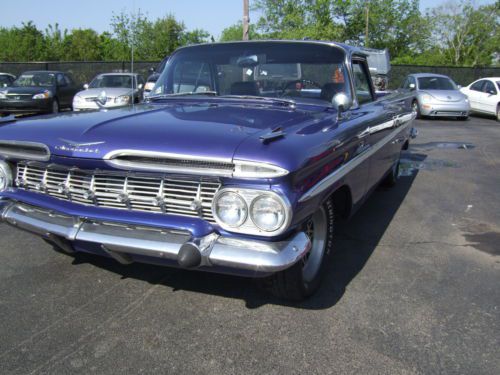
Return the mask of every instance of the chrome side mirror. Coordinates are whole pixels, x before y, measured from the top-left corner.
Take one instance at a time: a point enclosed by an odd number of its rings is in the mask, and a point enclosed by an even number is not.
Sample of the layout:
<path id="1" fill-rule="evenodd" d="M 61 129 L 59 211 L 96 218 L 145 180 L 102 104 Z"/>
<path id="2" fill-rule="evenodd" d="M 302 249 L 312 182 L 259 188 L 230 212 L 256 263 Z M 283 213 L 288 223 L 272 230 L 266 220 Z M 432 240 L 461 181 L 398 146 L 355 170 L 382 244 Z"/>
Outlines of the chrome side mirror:
<path id="1" fill-rule="evenodd" d="M 332 102 L 333 107 L 338 111 L 338 119 L 340 119 L 343 112 L 347 111 L 352 105 L 353 104 L 351 98 L 347 95 L 346 94 L 341 92 L 342 93 L 338 93 L 333 97 Z"/>
<path id="2" fill-rule="evenodd" d="M 409 89 L 411 90 L 415 90 L 416 86 L 414 83 L 410 83 L 412 84 L 409 84 Z"/>
<path id="3" fill-rule="evenodd" d="M 138 89 L 141 90 L 143 89 L 143 84 L 142 83 L 138 85 Z"/>
<path id="4" fill-rule="evenodd" d="M 83 86 L 83 87 L 86 91 L 89 87 L 89 84 L 85 83 Z"/>

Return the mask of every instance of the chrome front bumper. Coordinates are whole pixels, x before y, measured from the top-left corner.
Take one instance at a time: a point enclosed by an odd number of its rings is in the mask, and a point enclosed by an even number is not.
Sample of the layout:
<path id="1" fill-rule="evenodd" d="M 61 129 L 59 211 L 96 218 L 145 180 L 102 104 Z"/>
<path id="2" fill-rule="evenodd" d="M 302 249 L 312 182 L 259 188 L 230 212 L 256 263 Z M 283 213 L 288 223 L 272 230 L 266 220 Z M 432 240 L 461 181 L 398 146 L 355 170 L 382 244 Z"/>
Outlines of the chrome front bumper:
<path id="1" fill-rule="evenodd" d="M 79 244 L 80 248 L 86 244 L 98 245 L 103 252 L 122 263 L 130 263 L 136 261 L 143 261 L 144 257 L 149 257 L 158 261 L 172 261 L 185 268 L 197 268 L 209 271 L 258 276 L 274 273 L 290 267 L 302 258 L 309 250 L 311 246 L 309 238 L 302 232 L 297 233 L 284 241 L 272 242 L 249 239 L 239 239 L 221 236 L 215 233 L 199 238 L 193 238 L 189 232 L 152 227 L 103 222 L 68 215 L 12 201 L 0 200 L 0 221 L 43 237 L 64 248 L 64 244 Z M 184 255 L 194 253 L 199 257 L 195 264 L 183 261 Z"/>

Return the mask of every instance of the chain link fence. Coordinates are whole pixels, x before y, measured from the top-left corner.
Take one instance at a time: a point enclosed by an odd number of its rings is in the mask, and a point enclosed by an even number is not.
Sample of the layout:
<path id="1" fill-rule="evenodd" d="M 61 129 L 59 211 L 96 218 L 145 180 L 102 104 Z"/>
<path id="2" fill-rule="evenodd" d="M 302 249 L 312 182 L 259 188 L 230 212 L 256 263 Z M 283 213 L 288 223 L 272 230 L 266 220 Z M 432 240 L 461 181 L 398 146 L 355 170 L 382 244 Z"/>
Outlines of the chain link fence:
<path id="1" fill-rule="evenodd" d="M 16 62 L 6 63 L 0 62 L 0 72 L 4 72 L 13 74 L 17 76 L 25 71 L 32 70 L 56 70 L 70 73 L 78 84 L 82 84 L 87 83 L 98 74 L 112 72 L 131 72 L 131 62 L 99 62 L 43 62 L 21 63 Z M 500 76 L 500 67 L 447 67 L 425 66 L 403 65 L 393 65 L 389 75 L 389 88 L 393 89 L 397 88 L 408 74 L 415 73 L 433 73 L 446 75 L 450 77 L 458 84 L 465 86 L 477 79 L 489 76 Z M 157 65 L 159 61 L 138 61 L 134 63 L 134 71 L 143 75 L 145 79 L 149 74 L 149 69 Z"/>

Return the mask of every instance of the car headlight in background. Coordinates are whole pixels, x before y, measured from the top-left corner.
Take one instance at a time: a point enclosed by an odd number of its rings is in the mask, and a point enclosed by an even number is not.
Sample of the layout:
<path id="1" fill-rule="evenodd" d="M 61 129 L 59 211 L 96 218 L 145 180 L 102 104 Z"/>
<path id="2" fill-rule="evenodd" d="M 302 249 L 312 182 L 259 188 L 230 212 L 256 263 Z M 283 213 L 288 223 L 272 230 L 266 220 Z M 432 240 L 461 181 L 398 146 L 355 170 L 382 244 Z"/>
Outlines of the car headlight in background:
<path id="1" fill-rule="evenodd" d="M 1 92 L 0 90 L 0 99 L 6 99 L 7 97 L 6 93 L 5 92 Z"/>
<path id="2" fill-rule="evenodd" d="M 220 195 L 214 205 L 214 213 L 219 220 L 226 225 L 232 228 L 241 226 L 245 221 L 247 219 L 248 209 L 247 205 L 243 198 L 238 194 L 234 192 L 229 191 L 224 193 Z"/>
<path id="3" fill-rule="evenodd" d="M 47 99 L 51 97 L 52 97 L 52 93 L 48 90 L 45 91 L 41 93 L 37 94 L 36 94 L 31 98 L 33 99 Z"/>
<path id="4" fill-rule="evenodd" d="M 73 98 L 73 102 L 77 103 L 81 103 L 85 101 L 86 100 L 82 97 L 78 95 L 75 95 L 74 100 Z"/>
<path id="5" fill-rule="evenodd" d="M 6 162 L 2 161 L 0 161 L 0 192 L 4 191 L 5 190 L 12 185 L 12 172 L 10 167 Z"/>
<path id="6" fill-rule="evenodd" d="M 270 195 L 261 195 L 253 200 L 250 210 L 250 215 L 253 222 L 259 229 L 269 232 L 275 231 L 281 227 L 285 219 L 286 212 L 282 202 Z"/>
<path id="7" fill-rule="evenodd" d="M 432 102 L 432 98 L 433 99 L 431 95 L 425 94 L 421 96 L 423 104 L 424 103 L 428 103 Z"/>
<path id="8" fill-rule="evenodd" d="M 154 88 L 155 84 L 155 82 L 146 82 L 145 86 L 144 87 L 144 91 L 150 91 Z"/>
<path id="9" fill-rule="evenodd" d="M 115 98 L 114 102 L 117 104 L 128 104 L 130 101 L 131 97 L 127 95 L 122 95 L 124 96 L 119 96 Z"/>
<path id="10" fill-rule="evenodd" d="M 213 214 L 216 221 L 220 227 L 228 231 L 253 235 L 272 236 L 282 233 L 287 227 L 291 220 L 291 207 L 287 200 L 279 194 L 272 191 L 262 190 L 231 188 L 227 188 L 219 191 L 214 198 L 212 209 Z"/>

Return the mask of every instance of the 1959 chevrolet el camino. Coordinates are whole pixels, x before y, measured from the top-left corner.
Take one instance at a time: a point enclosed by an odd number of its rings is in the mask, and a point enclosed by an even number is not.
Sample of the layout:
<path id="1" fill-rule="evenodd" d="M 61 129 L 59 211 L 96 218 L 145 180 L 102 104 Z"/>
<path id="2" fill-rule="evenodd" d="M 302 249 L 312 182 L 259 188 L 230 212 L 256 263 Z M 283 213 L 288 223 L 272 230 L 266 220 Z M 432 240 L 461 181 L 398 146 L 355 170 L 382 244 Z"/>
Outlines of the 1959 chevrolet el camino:
<path id="1" fill-rule="evenodd" d="M 271 292 L 282 298 L 300 300 L 312 294 L 318 287 L 334 247 L 335 219 L 352 215 L 373 188 L 381 182 L 394 185 L 397 178 L 400 154 L 417 132 L 410 126 L 415 116 L 411 108 L 411 99 L 397 94 L 376 98 L 364 52 L 355 48 L 335 43 L 304 41 L 259 41 L 197 45 L 179 49 L 171 57 L 146 103 L 116 110 L 50 115 L 21 120 L 10 117 L 0 120 L 0 216 L 2 221 L 40 236 L 60 250 L 68 252 L 81 251 L 109 256 L 122 263 L 141 262 L 241 275 L 263 279 Z"/>

